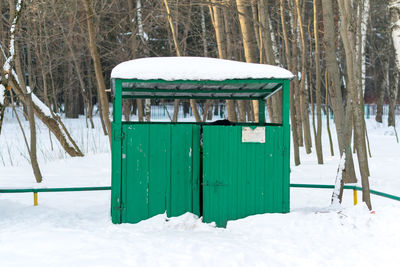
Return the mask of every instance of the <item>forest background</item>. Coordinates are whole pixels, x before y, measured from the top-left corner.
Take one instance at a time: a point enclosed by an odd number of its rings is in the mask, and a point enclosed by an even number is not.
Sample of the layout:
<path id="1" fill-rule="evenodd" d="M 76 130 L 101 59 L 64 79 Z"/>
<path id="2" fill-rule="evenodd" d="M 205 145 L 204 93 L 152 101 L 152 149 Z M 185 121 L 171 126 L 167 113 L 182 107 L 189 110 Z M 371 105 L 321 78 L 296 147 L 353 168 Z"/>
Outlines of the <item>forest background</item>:
<path id="1" fill-rule="evenodd" d="M 205 1 L 193 0 L 74 0 L 68 1 L 46 0 L 0 0 L 0 42 L 1 48 L 0 63 L 2 67 L 0 91 L 0 139 L 5 107 L 23 107 L 25 117 L 30 123 L 30 142 L 25 138 L 36 180 L 41 182 L 41 173 L 36 159 L 35 136 L 35 117 L 44 123 L 70 156 L 84 156 L 61 121 L 62 114 L 67 118 L 78 118 L 80 114 L 86 116 L 88 127 L 94 127 L 93 115 L 98 112 L 105 135 L 110 133 L 110 109 L 111 97 L 108 92 L 111 69 L 122 61 L 144 57 L 175 56 L 194 56 L 211 57 L 256 63 L 278 65 L 291 70 L 296 76 L 291 85 L 291 117 L 294 163 L 300 165 L 299 147 L 304 147 L 308 154 L 315 148 L 318 164 L 323 164 L 321 133 L 322 123 L 326 123 L 329 132 L 329 120 L 322 122 L 322 113 L 333 113 L 339 148 L 346 165 L 341 168 L 337 184 L 354 183 L 356 179 L 352 154 L 356 152 L 363 189 L 363 200 L 371 207 L 369 196 L 368 138 L 364 118 L 364 103 L 373 103 L 377 105 L 376 121 L 382 122 L 383 104 L 389 104 L 388 125 L 395 126 L 395 110 L 399 92 L 398 80 L 400 61 L 400 3 L 395 0 L 212 0 Z M 177 105 L 182 104 L 186 113 L 191 110 L 197 122 L 206 120 L 211 115 L 212 107 L 221 103 L 208 101 L 166 102 L 155 100 L 125 100 L 124 105 L 125 120 L 129 120 L 133 114 L 140 120 L 150 120 L 150 105 L 175 105 L 171 120 L 177 120 Z M 227 118 L 231 121 L 257 121 L 257 105 L 247 101 L 226 101 Z M 277 94 L 267 101 L 270 122 L 280 123 L 281 117 L 281 95 Z"/>

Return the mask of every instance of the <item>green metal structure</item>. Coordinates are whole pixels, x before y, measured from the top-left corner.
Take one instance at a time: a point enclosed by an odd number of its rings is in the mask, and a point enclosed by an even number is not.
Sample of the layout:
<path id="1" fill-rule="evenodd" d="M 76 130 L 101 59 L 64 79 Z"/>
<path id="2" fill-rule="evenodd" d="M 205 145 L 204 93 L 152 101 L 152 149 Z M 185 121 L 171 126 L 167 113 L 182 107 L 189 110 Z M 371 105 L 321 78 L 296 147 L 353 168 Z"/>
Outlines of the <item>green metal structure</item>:
<path id="1" fill-rule="evenodd" d="M 127 79 L 113 78 L 112 85 L 114 107 L 112 127 L 112 196 L 111 211 L 113 223 L 135 223 L 166 211 L 168 216 L 177 216 L 189 211 L 203 217 L 204 222 L 216 222 L 217 226 L 225 227 L 227 221 L 261 213 L 289 212 L 290 127 L 289 122 L 290 79 L 235 79 L 219 81 L 205 80 L 176 80 L 172 81 Z M 212 125 L 205 123 L 122 122 L 122 102 L 123 98 L 214 99 L 239 100 L 259 100 L 260 121 L 256 123 L 239 123 L 232 125 Z M 273 124 L 265 123 L 265 99 L 282 89 L 282 124 Z"/>

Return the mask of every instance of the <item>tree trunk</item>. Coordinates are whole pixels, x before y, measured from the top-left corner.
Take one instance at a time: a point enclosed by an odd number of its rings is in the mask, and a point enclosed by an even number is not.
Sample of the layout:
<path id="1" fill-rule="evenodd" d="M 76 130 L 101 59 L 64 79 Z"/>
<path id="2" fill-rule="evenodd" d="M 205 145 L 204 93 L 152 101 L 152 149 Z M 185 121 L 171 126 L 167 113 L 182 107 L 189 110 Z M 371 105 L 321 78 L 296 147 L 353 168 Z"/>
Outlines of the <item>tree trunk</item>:
<path id="1" fill-rule="evenodd" d="M 329 88 L 330 84 L 328 81 L 328 72 L 326 69 L 325 74 L 325 107 L 326 119 L 327 131 L 329 139 L 330 148 L 331 154 L 331 156 L 334 156 L 334 152 L 333 145 L 332 137 L 330 129 L 330 125 L 329 110 L 329 100 L 328 102 L 329 94 Z"/>
<path id="2" fill-rule="evenodd" d="M 202 37 L 203 47 L 203 55 L 204 57 L 208 57 L 208 50 L 206 29 L 206 24 L 205 20 L 204 7 L 202 6 L 200 6 L 201 20 Z"/>
<path id="3" fill-rule="evenodd" d="M 249 9 L 250 5 L 249 1 L 241 0 L 236 0 L 237 8 L 239 15 L 239 20 L 242 34 L 243 44 L 246 62 L 253 63 L 258 63 L 257 50 L 257 41 L 255 37 L 256 35 L 254 31 L 254 27 L 252 26 L 251 19 L 251 14 Z M 253 109 L 254 113 L 254 118 L 255 122 L 259 122 L 259 111 L 258 100 L 252 100 Z M 245 105 L 238 100 L 239 106 L 239 111 Z M 242 120 L 242 114 L 241 117 Z"/>
<path id="4" fill-rule="evenodd" d="M 343 175 L 343 181 L 346 183 L 354 183 L 357 181 L 355 175 L 354 166 L 351 149 L 349 149 L 351 133 L 351 120 L 346 122 L 341 87 L 339 68 L 337 59 L 335 43 L 336 43 L 335 37 L 334 20 L 333 16 L 334 12 L 332 4 L 332 0 L 322 0 L 324 34 L 323 36 L 325 48 L 325 56 L 328 75 L 329 93 L 331 104 L 333 110 L 339 148 L 339 151 L 346 151 L 346 163 Z"/>
<path id="5" fill-rule="evenodd" d="M 109 107 L 108 98 L 106 94 L 106 88 L 99 56 L 96 44 L 96 35 L 94 27 L 93 20 L 94 13 L 92 7 L 92 0 L 83 0 L 84 7 L 85 7 L 88 32 L 89 42 L 89 48 L 93 62 L 96 76 L 98 97 L 100 100 L 102 108 L 102 112 L 101 116 L 103 117 L 109 139 L 110 145 L 111 147 L 111 139 L 112 141 L 111 132 L 111 124 L 109 114 Z"/>
<path id="6" fill-rule="evenodd" d="M 298 60 L 298 54 L 299 50 L 298 45 L 298 37 L 299 39 L 297 28 L 298 30 L 297 17 L 297 13 L 291 8 L 289 13 L 290 17 L 291 31 L 291 46 L 292 52 L 290 60 L 292 61 L 291 65 L 292 67 L 291 72 L 297 74 L 299 73 L 298 68 L 299 65 Z M 304 146 L 303 132 L 301 111 L 300 92 L 300 86 L 299 81 L 297 76 L 293 81 L 294 100 L 295 116 L 296 120 L 297 132 L 298 143 L 300 147 Z"/>
<path id="7" fill-rule="evenodd" d="M 389 81 L 388 75 L 389 73 L 389 61 L 387 57 L 386 60 L 382 62 L 384 66 L 383 68 L 385 73 L 384 72 L 384 77 L 381 81 L 379 85 L 379 92 L 377 104 L 377 111 L 375 119 L 378 122 L 382 123 L 383 121 L 382 117 L 383 115 L 383 108 L 385 93 L 388 87 Z"/>
<path id="8" fill-rule="evenodd" d="M 83 156 L 83 154 L 76 145 L 72 144 L 72 141 L 69 137 L 67 141 L 67 139 L 65 130 L 61 129 L 59 123 L 56 119 L 47 116 L 41 108 L 33 102 L 33 107 L 35 114 L 50 130 L 55 136 L 58 140 L 66 152 L 72 157 L 79 156 Z M 19 85 L 13 77 L 10 78 L 10 84 L 14 91 L 17 95 L 21 101 L 27 105 L 28 101 L 23 91 Z"/>
<path id="9" fill-rule="evenodd" d="M 300 5 L 299 0 L 296 0 L 297 19 L 299 24 L 301 45 L 301 65 L 302 67 L 301 72 L 302 74 L 299 91 L 300 93 L 300 111 L 302 123 L 304 134 L 304 142 L 307 155 L 311 153 L 311 145 L 312 147 L 310 128 L 308 106 L 308 96 L 306 88 L 306 79 L 307 75 L 306 68 L 306 55 L 307 51 L 306 47 L 304 30 L 303 23 L 303 18 Z"/>
<path id="10" fill-rule="evenodd" d="M 292 135 L 293 143 L 294 157 L 294 161 L 296 166 L 300 165 L 299 145 L 298 141 L 297 130 L 297 124 L 295 116 L 296 112 L 296 110 L 294 106 L 294 90 L 290 90 L 290 108 Z M 285 54 L 289 70 L 292 70 L 291 51 L 290 44 L 289 46 L 288 32 L 286 26 L 285 10 L 286 10 L 284 6 L 284 0 L 280 0 L 280 14 L 282 27 L 282 31 L 284 39 L 285 49 Z"/>
<path id="11" fill-rule="evenodd" d="M 218 54 L 218 58 L 223 59 L 231 59 L 232 54 L 231 48 L 228 54 L 227 48 L 230 43 L 230 32 L 226 31 L 226 38 L 224 38 L 225 29 L 226 25 L 224 18 L 226 18 L 226 9 L 224 9 L 222 15 L 221 8 L 216 4 L 216 0 L 209 0 L 210 3 L 209 6 L 211 20 L 214 28 L 217 44 Z M 234 100 L 226 100 L 227 111 L 228 115 L 228 120 L 232 122 L 237 122 L 237 116 L 235 108 Z"/>
<path id="12" fill-rule="evenodd" d="M 0 102 L 0 134 L 1 136 L 2 127 L 4 118 L 5 110 L 6 106 L 4 102 L 2 105 Z M 0 86 L 4 86 L 2 85 L 0 84 Z"/>
<path id="13" fill-rule="evenodd" d="M 316 98 L 317 120 L 317 132 L 315 138 L 315 143 L 317 156 L 318 164 L 323 164 L 322 140 L 322 129 L 321 106 L 321 70 L 320 65 L 319 42 L 319 35 L 318 22 L 319 24 L 318 15 L 318 5 L 317 0 L 313 0 L 314 22 L 314 29 L 315 51 L 315 64 L 316 86 Z"/>
<path id="14" fill-rule="evenodd" d="M 164 0 L 164 3 L 166 10 L 171 31 L 173 36 L 173 39 L 177 56 L 181 56 L 181 51 L 178 42 L 175 29 L 167 0 Z M 196 100 L 192 99 L 190 99 L 190 105 L 192 109 L 196 122 L 201 122 L 201 118 L 197 108 Z"/>
<path id="15" fill-rule="evenodd" d="M 151 113 L 151 103 L 150 99 L 145 99 L 145 117 L 147 122 L 150 122 L 151 118 L 150 119 Z"/>
<path id="16" fill-rule="evenodd" d="M 399 83 L 398 78 L 399 80 L 399 70 L 395 70 L 393 73 L 393 82 L 390 87 L 389 94 L 389 101 L 388 120 L 388 126 L 392 126 L 395 127 L 395 111 L 397 100 L 397 96 L 399 88 Z"/>
<path id="17" fill-rule="evenodd" d="M 19 52 L 17 45 L 15 48 L 15 69 L 18 77 L 19 83 L 23 92 L 26 96 L 26 103 L 28 111 L 27 117 L 29 122 L 30 132 L 30 144 L 29 153 L 31 166 L 37 183 L 41 183 L 42 179 L 42 176 L 37 159 L 37 155 L 36 128 L 35 121 L 33 104 L 32 99 L 32 91 L 27 92 L 21 65 L 20 63 Z"/>
<path id="18" fill-rule="evenodd" d="M 398 79 L 400 71 L 400 2 L 397 0 L 389 0 L 389 10 L 391 26 L 391 30 L 392 42 L 394 46 L 396 71 L 394 71 L 394 85 L 391 86 L 389 94 L 389 109 L 388 126 L 395 126 L 395 108 L 397 100 L 398 88 Z"/>
<path id="19" fill-rule="evenodd" d="M 123 113 L 125 121 L 130 121 L 130 118 L 132 106 L 132 99 L 123 99 L 122 104 Z"/>
<path id="20" fill-rule="evenodd" d="M 273 40 L 272 35 L 273 37 L 273 31 L 270 20 L 268 7 L 264 0 L 259 2 L 259 8 L 260 24 L 262 25 L 261 29 L 261 35 L 266 61 L 266 63 L 272 65 L 279 64 L 278 58 L 274 55 L 278 54 L 274 52 L 274 48 L 276 45 Z M 282 93 L 278 91 L 278 93 L 267 99 L 267 104 L 271 122 L 274 123 L 281 123 L 282 119 Z"/>
<path id="21" fill-rule="evenodd" d="M 338 0 L 340 12 L 341 25 L 340 26 L 340 31 L 344 46 L 346 59 L 347 79 L 346 87 L 349 93 L 348 96 L 352 98 L 347 100 L 351 102 L 354 119 L 355 143 L 356 147 L 363 191 L 363 200 L 371 211 L 372 207 L 370 197 L 369 184 L 368 175 L 369 177 L 368 168 L 368 160 L 365 141 L 364 117 L 362 115 L 360 103 L 360 96 L 357 89 L 357 79 L 360 74 L 355 67 L 356 61 L 357 63 L 355 52 L 356 51 L 355 42 L 356 35 L 354 27 L 356 14 L 355 9 L 351 4 L 351 2 L 342 0 Z"/>

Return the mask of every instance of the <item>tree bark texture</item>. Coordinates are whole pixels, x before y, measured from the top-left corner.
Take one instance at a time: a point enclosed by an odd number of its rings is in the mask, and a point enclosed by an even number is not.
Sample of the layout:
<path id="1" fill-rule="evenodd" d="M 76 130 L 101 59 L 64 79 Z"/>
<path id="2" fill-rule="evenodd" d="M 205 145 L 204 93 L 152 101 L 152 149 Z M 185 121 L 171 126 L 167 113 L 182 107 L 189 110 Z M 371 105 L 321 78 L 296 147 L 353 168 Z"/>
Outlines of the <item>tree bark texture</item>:
<path id="1" fill-rule="evenodd" d="M 299 25 L 300 36 L 301 46 L 301 71 L 302 75 L 299 89 L 300 95 L 299 93 L 300 99 L 300 110 L 301 118 L 304 134 L 304 142 L 307 155 L 311 153 L 311 145 L 312 147 L 310 128 L 308 106 L 308 96 L 306 86 L 306 80 L 307 74 L 306 67 L 306 56 L 307 50 L 305 40 L 305 36 L 303 22 L 303 14 L 301 5 L 299 0 L 296 0 L 296 5 L 297 17 Z"/>
<path id="2" fill-rule="evenodd" d="M 323 164 L 322 140 L 322 129 L 321 106 L 321 69 L 320 64 L 319 41 L 319 30 L 318 25 L 319 21 L 318 16 L 318 1 L 314 0 L 313 3 L 314 27 L 315 52 L 314 58 L 315 56 L 315 62 L 316 88 L 315 86 L 316 94 L 316 100 L 317 122 L 317 132 L 315 138 L 315 144 L 317 156 L 318 164 Z"/>
<path id="3" fill-rule="evenodd" d="M 354 183 L 357 181 L 355 175 L 353 159 L 351 152 L 351 149 L 349 149 L 351 133 L 351 121 L 346 123 L 345 113 L 341 88 L 341 79 L 337 59 L 335 43 L 336 43 L 335 38 L 334 20 L 333 16 L 334 12 L 332 0 L 322 0 L 323 19 L 324 33 L 323 37 L 325 49 L 326 66 L 328 74 L 329 98 L 330 96 L 332 110 L 333 110 L 339 148 L 339 151 L 346 151 L 346 162 L 345 169 L 343 173 L 343 181 L 346 183 Z"/>
<path id="4" fill-rule="evenodd" d="M 84 7 L 85 7 L 89 41 L 89 48 L 93 62 L 95 70 L 97 85 L 97 90 L 99 99 L 101 103 L 102 109 L 102 117 L 103 117 L 109 139 L 110 147 L 112 142 L 111 131 L 111 124 L 109 114 L 109 107 L 108 98 L 106 94 L 106 88 L 103 75 L 102 68 L 100 61 L 100 57 L 98 53 L 96 42 L 96 34 L 93 21 L 94 17 L 94 13 L 92 7 L 92 0 L 83 0 Z"/>
<path id="5" fill-rule="evenodd" d="M 299 148 L 297 128 L 296 116 L 296 111 L 294 103 L 294 95 L 295 93 L 293 89 L 290 92 L 290 113 L 292 133 L 293 144 L 294 156 L 294 161 L 296 166 L 300 165 L 300 161 Z M 282 31 L 284 40 L 285 48 L 285 54 L 287 61 L 287 63 L 289 70 L 292 70 L 292 61 L 290 60 L 291 56 L 291 48 L 289 44 L 288 31 L 286 27 L 286 21 L 284 0 L 280 0 L 280 14 L 282 27 Z"/>
<path id="6" fill-rule="evenodd" d="M 211 20 L 214 28 L 217 44 L 218 54 L 218 58 L 223 59 L 231 59 L 231 51 L 229 52 L 229 56 L 228 58 L 227 44 L 230 44 L 230 34 L 228 30 L 226 33 L 227 38 L 225 38 L 224 37 L 226 24 L 224 18 L 227 17 L 223 15 L 226 10 L 222 13 L 221 8 L 217 5 L 217 0 L 210 0 L 209 8 Z M 228 116 L 228 120 L 232 122 L 237 122 L 237 117 L 234 100 L 226 100 L 227 110 Z M 225 39 L 229 39 L 229 42 L 225 41 Z"/>
<path id="7" fill-rule="evenodd" d="M 242 34 L 243 44 L 246 62 L 254 63 L 258 63 L 257 49 L 257 45 L 256 34 L 252 25 L 251 20 L 251 11 L 249 10 L 251 1 L 241 0 L 236 0 L 237 8 L 239 15 L 239 20 Z M 259 122 L 259 108 L 257 100 L 252 100 L 253 109 L 254 113 L 254 118 L 255 122 Z M 239 105 L 239 111 L 245 104 L 241 102 L 243 101 L 238 101 Z M 243 121 L 243 114 L 240 115 L 240 120 Z"/>
<path id="8" fill-rule="evenodd" d="M 172 32 L 174 44 L 177 56 L 181 56 L 181 50 L 177 39 L 175 26 L 174 26 L 170 10 L 167 0 L 164 0 L 164 4 L 166 9 L 167 14 L 171 32 Z M 190 105 L 192 109 L 193 114 L 195 118 L 196 122 L 201 122 L 201 118 L 197 108 L 197 105 L 196 100 L 192 99 L 190 99 Z"/>
<path id="9" fill-rule="evenodd" d="M 370 197 L 369 184 L 368 175 L 369 177 L 368 168 L 368 159 L 365 141 L 364 117 L 362 115 L 357 85 L 357 78 L 359 77 L 355 65 L 357 61 L 355 53 L 356 50 L 355 45 L 356 32 L 354 27 L 356 24 L 355 17 L 356 19 L 356 12 L 350 1 L 338 0 L 340 12 L 341 25 L 340 26 L 340 31 L 345 51 L 347 72 L 347 82 L 346 87 L 351 98 L 347 100 L 351 102 L 353 112 L 354 120 L 355 142 L 357 153 L 363 191 L 363 200 L 371 211 L 372 207 Z"/>
<path id="10" fill-rule="evenodd" d="M 395 83 L 391 86 L 389 94 L 389 109 L 388 126 L 395 126 L 395 106 L 397 101 L 398 87 L 398 81 L 400 70 L 400 1 L 396 0 L 389 0 L 389 9 L 391 28 L 391 34 L 394 48 L 395 52 L 395 63 L 397 71 L 394 72 L 394 79 Z"/>

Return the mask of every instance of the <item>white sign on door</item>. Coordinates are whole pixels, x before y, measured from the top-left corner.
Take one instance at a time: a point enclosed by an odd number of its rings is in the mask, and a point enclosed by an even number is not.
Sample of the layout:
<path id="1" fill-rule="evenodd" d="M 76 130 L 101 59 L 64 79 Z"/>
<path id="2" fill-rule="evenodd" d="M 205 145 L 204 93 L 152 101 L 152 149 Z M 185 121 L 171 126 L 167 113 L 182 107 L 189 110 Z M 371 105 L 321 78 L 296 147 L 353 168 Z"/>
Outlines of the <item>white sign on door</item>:
<path id="1" fill-rule="evenodd" d="M 248 142 L 255 143 L 265 143 L 265 127 L 258 127 L 254 128 L 248 127 L 242 127 L 242 142 L 245 143 L 250 143 Z"/>

